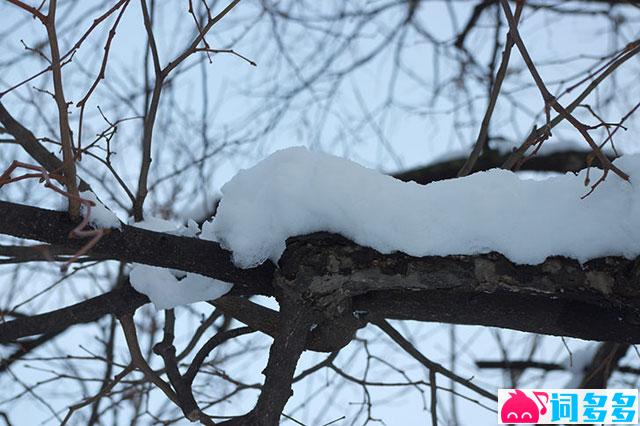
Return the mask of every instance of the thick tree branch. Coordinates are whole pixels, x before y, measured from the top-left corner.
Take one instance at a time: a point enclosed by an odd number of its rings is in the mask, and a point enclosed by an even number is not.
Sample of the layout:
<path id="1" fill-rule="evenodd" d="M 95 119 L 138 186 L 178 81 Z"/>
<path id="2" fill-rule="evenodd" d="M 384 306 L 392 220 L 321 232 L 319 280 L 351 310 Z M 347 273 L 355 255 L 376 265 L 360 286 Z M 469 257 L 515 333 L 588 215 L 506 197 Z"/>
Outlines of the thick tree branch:
<path id="1" fill-rule="evenodd" d="M 259 398 L 253 410 L 247 415 L 222 423 L 229 426 L 244 425 L 260 426 L 265 425 L 277 425 L 287 402 L 292 394 L 291 386 L 293 382 L 295 370 L 299 359 L 306 346 L 307 337 L 312 321 L 309 311 L 309 307 L 303 304 L 298 300 L 286 296 L 279 299 L 282 315 L 278 331 L 270 350 L 268 363 L 264 371 L 265 379 Z"/>
<path id="2" fill-rule="evenodd" d="M 640 262 L 619 258 L 594 259 L 582 265 L 572 259 L 553 257 L 538 265 L 516 265 L 500 254 L 416 258 L 400 253 L 383 255 L 370 248 L 361 247 L 341 237 L 327 234 L 313 235 L 289 240 L 284 254 L 280 261 L 280 273 L 287 279 L 298 279 L 301 274 L 312 282 L 309 290 L 315 298 L 329 303 L 334 299 L 351 297 L 353 310 L 366 318 L 367 314 L 392 319 L 403 319 L 492 326 L 546 334 L 578 337 L 583 339 L 632 343 L 640 342 L 640 289 L 637 285 L 640 275 Z"/>

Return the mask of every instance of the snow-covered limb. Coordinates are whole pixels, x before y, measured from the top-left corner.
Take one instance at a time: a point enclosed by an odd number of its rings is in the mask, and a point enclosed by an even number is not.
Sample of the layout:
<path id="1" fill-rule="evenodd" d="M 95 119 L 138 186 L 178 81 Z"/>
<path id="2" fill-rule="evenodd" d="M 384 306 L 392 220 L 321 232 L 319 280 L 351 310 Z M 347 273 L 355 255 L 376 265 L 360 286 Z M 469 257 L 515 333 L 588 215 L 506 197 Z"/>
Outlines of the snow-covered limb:
<path id="1" fill-rule="evenodd" d="M 87 255 L 102 259 L 120 260 L 129 263 L 137 263 L 195 273 L 235 284 L 234 291 L 241 294 L 262 294 L 269 291 L 274 269 L 274 265 L 266 264 L 249 270 L 239 269 L 232 264 L 230 253 L 214 242 L 163 233 L 154 232 L 123 224 L 120 231 L 106 233 L 97 245 L 92 248 Z M 69 248 L 77 248 L 83 245 L 83 239 L 69 239 L 69 230 L 73 229 L 77 224 L 71 221 L 64 212 L 48 210 L 4 201 L 0 201 L 0 233 L 26 239 L 34 240 Z"/>
<path id="2" fill-rule="evenodd" d="M 539 264 L 550 256 L 565 256 L 584 262 L 590 259 L 607 256 L 622 256 L 630 258 L 640 255 L 640 186 L 612 176 L 585 200 L 584 172 L 578 175 L 568 174 L 541 181 L 523 180 L 512 172 L 498 169 L 477 173 L 464 178 L 435 182 L 425 186 L 400 181 L 344 159 L 299 148 L 289 148 L 276 153 L 250 169 L 242 171 L 223 187 L 223 197 L 214 221 L 204 226 L 202 236 L 218 242 L 233 252 L 234 260 L 239 267 L 251 267 L 270 259 L 276 263 L 284 251 L 286 238 L 323 231 L 339 234 L 361 245 L 371 247 L 382 253 L 402 252 L 415 256 L 472 255 L 496 251 L 518 264 Z M 630 172 L 640 169 L 640 156 L 626 156 L 616 161 L 617 166 Z"/>
<path id="3" fill-rule="evenodd" d="M 638 195 L 634 185 L 611 178 L 586 200 L 579 200 L 583 189 L 581 178 L 567 175 L 542 182 L 522 181 L 509 172 L 498 170 L 425 186 L 406 184 L 338 158 L 292 148 L 278 154 L 239 176 L 226 186 L 220 213 L 203 233 L 228 245 L 245 266 L 271 257 L 280 261 L 281 271 L 274 276 L 274 267 L 268 262 L 255 269 L 239 269 L 231 263 L 231 254 L 215 242 L 149 231 L 124 225 L 121 232 L 111 232 L 89 253 L 100 257 L 157 266 L 179 294 L 182 289 L 167 267 L 235 284 L 234 294 L 274 294 L 274 278 L 304 282 L 312 297 L 329 304 L 336 297 L 351 298 L 354 311 L 383 317 L 487 325 L 586 338 L 632 342 L 640 341 L 640 315 L 634 307 L 640 294 L 637 284 L 638 264 L 619 258 L 596 259 L 583 265 L 561 256 L 544 260 L 550 254 L 572 255 L 584 262 L 591 257 L 620 254 L 630 257 L 637 253 Z M 64 214 L 0 201 L 0 210 L 6 220 L 0 223 L 0 233 L 72 247 L 82 242 L 68 240 L 68 229 L 73 226 Z M 170 303 L 158 302 L 160 307 L 212 298 L 228 290 L 227 284 L 193 298 L 169 297 Z M 343 234 L 357 243 L 327 233 L 285 241 L 288 237 L 320 230 Z M 499 254 L 480 254 L 495 250 L 521 263 L 541 263 L 535 266 L 517 265 Z M 637 168 L 638 157 L 626 157 L 626 170 Z M 165 229 L 171 233 L 190 232 L 186 229 Z M 398 250 L 415 255 L 383 254 Z M 26 327 L 14 327 L 20 335 Z M 463 219 L 470 210 L 472 220 Z M 471 255 L 444 256 L 458 253 Z"/>
<path id="4" fill-rule="evenodd" d="M 187 271 L 234 283 L 233 294 L 274 294 L 274 281 L 305 283 L 312 298 L 329 303 L 337 297 L 352 298 L 351 309 L 366 321 L 367 316 L 401 319 L 495 326 L 533 332 L 630 343 L 640 343 L 640 313 L 637 307 L 640 302 L 640 262 L 618 258 L 600 258 L 580 265 L 577 261 L 559 257 L 550 259 L 539 265 L 517 265 L 498 254 L 417 258 L 399 253 L 385 255 L 335 235 L 319 234 L 291 239 L 280 262 L 280 270 L 276 274 L 272 264 L 268 262 L 255 269 L 239 269 L 232 264 L 230 254 L 213 242 L 152 232 L 124 225 L 121 232 L 108 232 L 88 254 L 103 259 L 113 259 Z M 63 329 L 73 324 L 95 320 L 103 315 L 133 311 L 149 300 L 134 290 L 118 290 L 53 312 L 0 324 L 0 342 L 14 341 L 19 338 Z M 0 233 L 75 248 L 83 242 L 68 238 L 68 232 L 74 225 L 65 213 L 0 201 Z"/>

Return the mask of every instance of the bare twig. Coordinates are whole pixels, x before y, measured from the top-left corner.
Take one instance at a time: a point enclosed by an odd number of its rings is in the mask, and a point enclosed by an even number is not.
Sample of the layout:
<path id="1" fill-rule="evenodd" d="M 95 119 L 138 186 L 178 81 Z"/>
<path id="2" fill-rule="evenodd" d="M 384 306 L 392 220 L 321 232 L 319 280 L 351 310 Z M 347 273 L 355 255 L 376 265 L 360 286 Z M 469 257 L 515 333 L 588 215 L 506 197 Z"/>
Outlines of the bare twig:
<path id="1" fill-rule="evenodd" d="M 491 89 L 489 100 L 474 147 L 471 153 L 463 166 L 458 173 L 458 177 L 466 176 L 471 172 L 478 158 L 481 154 L 486 144 L 488 137 L 490 123 L 504 79 L 505 79 L 512 50 L 514 43 L 513 37 L 510 36 L 510 32 L 508 32 L 500 65 L 493 85 Z M 520 19 L 524 1 L 518 1 L 515 13 L 515 19 L 517 23 Z"/>
<path id="2" fill-rule="evenodd" d="M 82 146 L 82 130 L 85 107 L 87 102 L 97 87 L 100 81 L 104 79 L 110 50 L 111 44 L 115 36 L 118 25 L 129 3 L 129 0 L 118 2 L 118 5 L 122 5 L 121 9 L 112 27 L 109 32 L 104 48 L 104 56 L 97 76 L 85 95 L 78 101 L 76 105 L 80 110 L 78 125 L 78 137 L 77 152 L 78 160 L 81 160 Z M 109 13 L 114 9 L 112 8 Z"/>
<path id="3" fill-rule="evenodd" d="M 584 138 L 587 142 L 602 165 L 604 170 L 601 178 L 592 187 L 592 191 L 601 182 L 605 179 L 608 171 L 612 171 L 621 178 L 625 180 L 629 180 L 629 176 L 614 165 L 611 162 L 602 152 L 600 148 L 589 134 L 586 126 L 578 120 L 565 108 L 556 99 L 548 90 L 545 84 L 537 70 L 521 38 L 517 28 L 517 23 L 511 11 L 508 0 L 500 0 L 509 25 L 511 35 L 523 58 L 542 96 L 545 103 L 545 108 L 551 107 L 573 125 Z"/>
<path id="4" fill-rule="evenodd" d="M 391 338 L 395 342 L 410 355 L 430 370 L 432 370 L 458 383 L 491 400 L 497 401 L 497 396 L 493 394 L 473 383 L 469 379 L 465 379 L 447 369 L 443 366 L 428 359 L 412 344 L 407 340 L 393 327 L 385 319 L 373 320 L 373 323 L 377 326 Z"/>
<path id="5" fill-rule="evenodd" d="M 188 47 L 173 60 L 168 63 L 165 67 L 161 68 L 151 22 L 146 6 L 145 0 L 141 0 L 145 27 L 149 41 L 149 47 L 152 53 L 155 75 L 155 81 L 150 103 L 145 116 L 142 141 L 142 159 L 135 202 L 133 206 L 133 214 L 136 221 L 143 220 L 143 207 L 148 191 L 148 179 L 151 163 L 151 147 L 153 135 L 153 130 L 157 115 L 163 84 L 168 75 L 187 58 L 198 50 L 198 46 L 210 29 L 225 16 L 241 1 L 233 0 L 219 13 L 208 20 Z"/>
<path id="6" fill-rule="evenodd" d="M 132 364 L 143 373 L 147 380 L 157 386 L 168 398 L 179 406 L 178 398 L 169 385 L 160 378 L 154 370 L 150 367 L 142 354 L 138 341 L 135 323 L 134 323 L 132 314 L 125 314 L 119 318 L 131 356 Z"/>

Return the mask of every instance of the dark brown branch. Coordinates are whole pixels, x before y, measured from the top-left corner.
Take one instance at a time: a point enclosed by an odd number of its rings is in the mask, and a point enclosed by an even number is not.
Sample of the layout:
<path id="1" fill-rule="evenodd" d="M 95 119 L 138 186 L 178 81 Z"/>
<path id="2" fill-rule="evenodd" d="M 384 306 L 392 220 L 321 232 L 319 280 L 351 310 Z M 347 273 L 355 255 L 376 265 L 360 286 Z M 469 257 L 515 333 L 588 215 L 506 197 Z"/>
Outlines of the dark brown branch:
<path id="1" fill-rule="evenodd" d="M 480 360 L 475 362 L 476 367 L 480 369 L 500 369 L 517 370 L 536 369 L 546 371 L 562 371 L 567 369 L 567 366 L 562 364 L 527 360 L 511 360 L 507 361 L 501 360 Z M 624 365 L 614 365 L 611 369 L 619 372 L 640 375 L 640 369 L 638 368 Z"/>
<path id="2" fill-rule="evenodd" d="M 475 28 L 478 21 L 483 12 L 488 8 L 493 5 L 497 3 L 497 0 L 484 0 L 475 6 L 467 23 L 462 31 L 458 36 L 455 41 L 454 46 L 458 48 L 463 48 L 466 38 L 471 31 Z"/>
<path id="3" fill-rule="evenodd" d="M 141 1 L 145 26 L 149 39 L 149 45 L 154 63 L 155 81 L 150 104 L 144 119 L 142 143 L 142 160 L 136 197 L 133 207 L 134 218 L 137 222 L 143 219 L 143 207 L 148 191 L 148 176 L 151 164 L 151 147 L 153 136 L 153 131 L 159 106 L 163 85 L 171 72 L 192 54 L 196 52 L 199 44 L 214 25 L 223 19 L 241 0 L 232 0 L 220 13 L 208 20 L 199 33 L 188 47 L 160 70 L 160 63 L 149 14 L 146 7 L 146 1 Z"/>
<path id="4" fill-rule="evenodd" d="M 487 398 L 497 401 L 497 396 L 480 387 L 469 380 L 461 377 L 437 363 L 430 360 L 426 357 L 412 344 L 407 340 L 393 327 L 386 321 L 382 319 L 373 322 L 383 331 L 397 344 L 406 352 L 431 371 L 438 373 Z M 435 411 L 435 406 L 431 408 Z"/>
<path id="5" fill-rule="evenodd" d="M 326 300 L 337 297 L 352 297 L 352 309 L 367 318 L 367 314 L 383 318 L 441 322 L 500 327 L 545 334 L 578 337 L 583 339 L 629 343 L 640 342 L 640 313 L 637 308 L 640 298 L 637 282 L 640 277 L 640 261 L 617 258 L 594 259 L 582 265 L 573 259 L 553 257 L 538 265 L 516 265 L 498 253 L 480 255 L 415 258 L 401 253 L 383 255 L 370 248 L 361 247 L 341 237 L 327 234 L 316 234 L 289 240 L 284 254 L 279 263 L 281 274 L 288 279 L 296 279 L 301 274 L 321 284 L 313 288 L 315 298 Z"/>
<path id="6" fill-rule="evenodd" d="M 246 298 L 238 296 L 226 296 L 210 302 L 227 316 L 234 318 L 255 330 L 258 330 L 272 337 L 276 335 L 279 324 L 279 316 L 278 312 L 260 305 L 252 302 Z"/>
<path id="7" fill-rule="evenodd" d="M 526 360 L 507 360 L 509 361 L 501 360 L 496 361 L 486 360 L 480 360 L 475 362 L 476 367 L 479 369 L 501 369 L 514 370 L 537 369 L 545 371 L 559 371 L 566 370 L 566 366 L 561 364 Z"/>
<path id="8" fill-rule="evenodd" d="M 154 353 L 161 356 L 164 362 L 166 373 L 175 392 L 177 404 L 181 409 L 186 418 L 193 422 L 199 420 L 206 425 L 213 425 L 214 423 L 204 415 L 200 409 L 194 397 L 190 382 L 183 377 L 179 370 L 176 355 L 176 349 L 173 343 L 174 339 L 175 315 L 173 309 L 165 310 L 164 339 L 153 347 Z"/>
<path id="9" fill-rule="evenodd" d="M 436 373 L 436 369 L 429 369 L 429 382 L 431 391 L 430 406 L 431 414 L 432 426 L 438 426 L 437 415 L 437 392 Z"/>
<path id="10" fill-rule="evenodd" d="M 235 329 L 220 331 L 208 340 L 201 348 L 194 357 L 187 371 L 183 376 L 186 383 L 191 384 L 206 358 L 211 352 L 216 347 L 229 340 L 243 335 L 252 333 L 256 331 L 250 327 L 240 327 Z"/>
<path id="11" fill-rule="evenodd" d="M 526 48 L 517 28 L 517 22 L 511 11 L 509 4 L 507 0 L 500 0 L 509 25 L 511 36 L 529 70 L 532 77 L 542 96 L 545 103 L 545 108 L 551 107 L 561 116 L 565 119 L 581 134 L 593 151 L 594 156 L 599 160 L 604 169 L 602 178 L 593 185 L 592 189 L 596 187 L 606 176 L 608 171 L 612 171 L 621 178 L 628 181 L 629 176 L 610 162 L 590 135 L 586 126 L 574 117 L 571 112 L 561 105 L 556 98 L 550 93 L 535 66 Z M 549 115 L 547 109 L 547 116 Z"/>
<path id="12" fill-rule="evenodd" d="M 80 212 L 79 191 L 77 183 L 75 157 L 72 136 L 69 121 L 68 103 L 65 98 L 62 77 L 60 53 L 58 43 L 58 37 L 55 22 L 56 22 L 57 0 L 51 0 L 49 6 L 49 11 L 46 17 L 45 26 L 47 32 L 51 53 L 51 66 L 54 91 L 54 96 L 58 110 L 58 119 L 59 123 L 60 139 L 63 155 L 63 160 L 62 169 L 64 173 L 65 183 L 67 190 L 71 195 L 68 199 L 68 211 L 70 216 L 75 219 L 80 218 Z"/>
<path id="13" fill-rule="evenodd" d="M 20 338 L 44 333 L 53 334 L 63 331 L 73 325 L 93 322 L 108 314 L 119 316 L 133 312 L 141 306 L 149 302 L 148 298 L 127 285 L 90 299 L 56 310 L 42 314 L 23 317 L 0 324 L 0 343 L 6 343 L 13 342 Z"/>
<path id="14" fill-rule="evenodd" d="M 370 312 L 388 318 L 495 326 L 533 332 L 577 337 L 585 339 L 631 343 L 640 342 L 640 314 L 637 310 L 640 294 L 637 284 L 640 274 L 640 262 L 617 258 L 595 259 L 581 266 L 577 261 L 560 257 L 550 258 L 540 265 L 515 265 L 499 254 L 416 258 L 399 253 L 384 255 L 335 235 L 316 234 L 289 240 L 280 264 L 280 275 L 293 280 L 301 273 L 324 285 L 313 289 L 315 298 L 326 301 L 336 296 L 353 298 L 353 310 Z M 127 262 L 145 263 L 193 272 L 236 283 L 235 294 L 271 294 L 274 267 L 271 263 L 245 271 L 232 265 L 230 254 L 214 242 L 157 233 L 123 225 L 123 231 L 112 230 L 90 253 Z M 0 201 L 0 233 L 74 247 L 83 243 L 68 239 L 68 230 L 73 226 L 65 213 L 52 211 Z M 11 322 L 0 325 L 0 342 L 13 341 L 20 337 L 54 331 L 43 327 L 37 315 L 26 327 L 15 325 Z M 147 298 L 126 298 L 126 306 L 94 306 L 88 310 L 78 307 L 84 315 L 80 320 L 69 316 L 63 320 L 67 325 L 96 320 L 96 308 L 103 316 L 111 309 L 130 309 Z M 119 300 L 112 292 L 108 299 Z"/>
<path id="15" fill-rule="evenodd" d="M 41 11 L 36 8 L 29 5 L 19 0 L 7 0 L 11 3 L 33 15 L 36 18 L 40 20 L 43 24 L 46 23 L 47 18 Z"/>
<path id="16" fill-rule="evenodd" d="M 151 382 L 158 388 L 173 402 L 177 405 L 179 405 L 177 396 L 171 388 L 149 365 L 143 355 L 140 348 L 137 335 L 136 327 L 132 314 L 126 314 L 119 317 L 119 318 L 131 358 L 131 364 L 143 373 L 147 381 Z"/>
<path id="17" fill-rule="evenodd" d="M 620 66 L 640 52 L 640 40 L 636 40 L 625 47 L 621 54 L 616 57 L 603 71 L 596 76 L 594 75 L 592 80 L 582 92 L 565 108 L 567 112 L 571 113 L 576 108 L 608 77 Z M 546 134 L 565 119 L 565 116 L 559 114 L 543 127 L 537 129 L 533 129 L 527 138 L 518 149 L 514 151 L 504 163 L 502 167 L 508 169 L 518 169 L 527 150 L 539 141 L 544 139 Z"/>
<path id="18" fill-rule="evenodd" d="M 286 296 L 280 298 L 281 312 L 281 320 L 277 335 L 270 349 L 268 362 L 264 371 L 265 379 L 259 398 L 253 410 L 246 415 L 223 423 L 225 425 L 236 425 L 269 426 L 278 424 L 285 405 L 293 393 L 291 387 L 293 382 L 295 370 L 299 359 L 306 346 L 307 337 L 312 321 L 308 312 L 310 307 L 304 305 L 298 300 Z"/>
<path id="19" fill-rule="evenodd" d="M 239 296 L 228 295 L 210 302 L 210 303 L 227 315 L 247 325 L 253 329 L 259 331 L 272 337 L 275 337 L 279 326 L 280 316 L 279 312 L 270 309 L 252 302 L 246 298 Z M 336 319 L 326 326 L 318 326 L 310 332 L 307 340 L 306 349 L 319 352 L 332 352 L 347 344 L 353 336 L 349 334 L 351 324 L 342 323 Z M 344 331 L 344 335 L 339 331 Z"/>
<path id="20" fill-rule="evenodd" d="M 154 127 L 158 109 L 160 104 L 160 98 L 166 75 L 162 73 L 158 51 L 152 26 L 151 18 L 145 0 L 141 0 L 140 4 L 142 9 L 144 25 L 147 34 L 148 42 L 148 48 L 152 55 L 155 77 L 151 100 L 148 108 L 145 114 L 144 119 L 142 142 L 142 159 L 138 183 L 138 188 L 133 205 L 133 210 L 134 218 L 137 222 L 143 220 L 143 207 L 148 191 L 147 181 L 152 159 L 151 158 L 151 147 Z"/>
<path id="21" fill-rule="evenodd" d="M 0 373 L 4 372 L 8 368 L 16 361 L 27 355 L 32 351 L 53 340 L 64 330 L 59 330 L 54 332 L 45 334 L 33 339 L 26 341 L 22 341 L 18 343 L 19 348 L 9 355 L 0 360 Z"/>
<path id="22" fill-rule="evenodd" d="M 587 167 L 586 158 L 589 153 L 587 151 L 573 150 L 558 152 L 533 156 L 528 161 L 524 163 L 520 170 L 525 171 L 566 173 L 567 172 L 576 172 Z M 455 178 L 458 171 L 466 160 L 463 158 L 458 158 L 435 164 L 421 167 L 395 174 L 393 175 L 402 181 L 414 181 L 421 184 L 425 184 L 435 181 Z M 482 156 L 475 163 L 473 171 L 482 171 L 500 167 L 506 161 L 510 154 L 500 154 L 494 151 Z M 597 160 L 593 165 L 598 165 Z"/>

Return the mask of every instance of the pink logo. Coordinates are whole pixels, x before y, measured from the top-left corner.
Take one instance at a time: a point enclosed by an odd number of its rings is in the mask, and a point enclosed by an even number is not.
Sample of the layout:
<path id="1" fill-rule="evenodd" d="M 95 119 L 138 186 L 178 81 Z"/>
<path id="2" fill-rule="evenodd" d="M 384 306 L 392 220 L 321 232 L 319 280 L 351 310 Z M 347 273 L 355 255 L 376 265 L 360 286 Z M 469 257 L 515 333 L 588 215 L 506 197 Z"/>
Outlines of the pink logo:
<path id="1" fill-rule="evenodd" d="M 547 392 L 538 392 L 534 391 L 533 393 L 540 406 L 540 409 L 534 400 L 527 396 L 520 390 L 515 390 L 515 392 L 509 392 L 510 397 L 503 405 L 501 411 L 501 419 L 502 423 L 525 424 L 538 422 L 540 414 L 545 414 L 547 410 L 546 405 L 549 399 Z M 543 403 L 540 397 L 544 397 L 545 401 Z"/>

